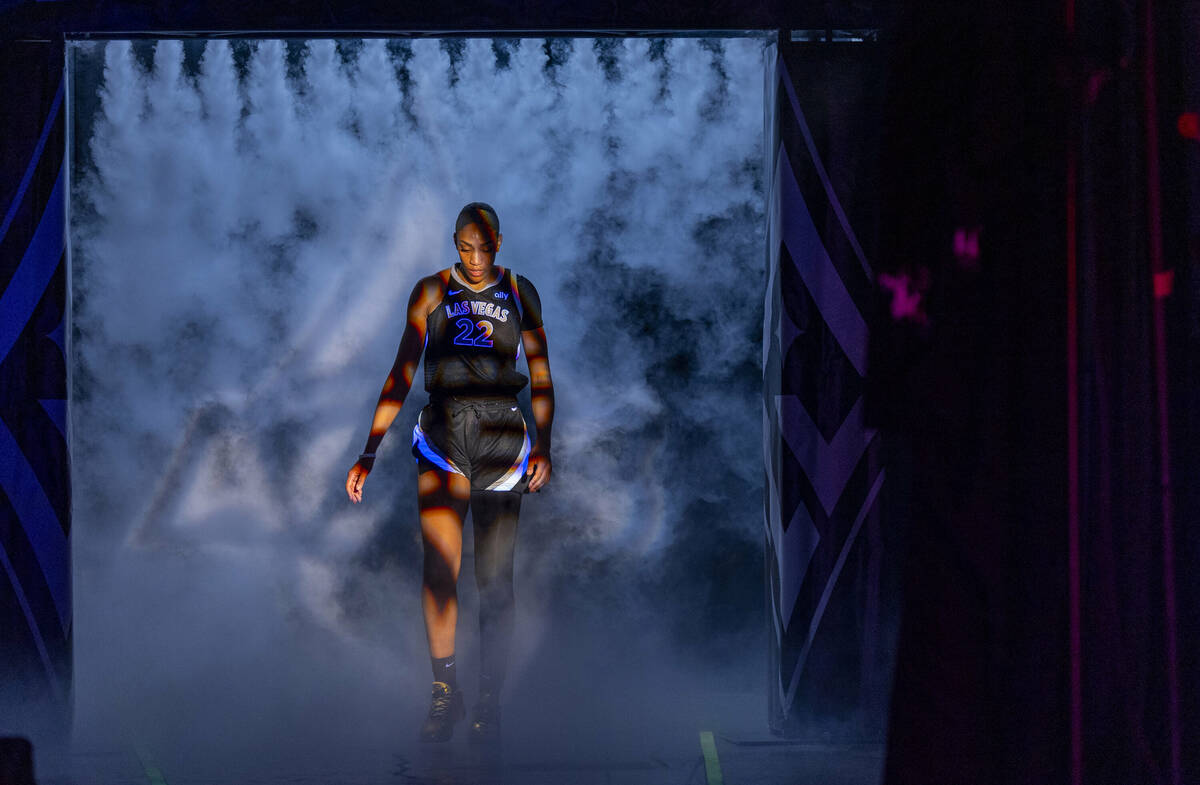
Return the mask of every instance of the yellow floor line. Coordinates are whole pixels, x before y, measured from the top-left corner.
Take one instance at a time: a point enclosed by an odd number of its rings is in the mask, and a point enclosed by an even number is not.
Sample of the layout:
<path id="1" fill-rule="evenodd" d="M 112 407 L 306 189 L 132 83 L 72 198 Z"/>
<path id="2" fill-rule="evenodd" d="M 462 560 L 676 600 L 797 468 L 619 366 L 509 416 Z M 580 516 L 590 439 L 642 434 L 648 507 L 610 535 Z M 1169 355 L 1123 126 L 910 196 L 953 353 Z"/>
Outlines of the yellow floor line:
<path id="1" fill-rule="evenodd" d="M 701 731 L 699 735 L 701 750 L 703 754 L 707 781 L 707 785 L 723 785 L 723 778 L 712 731 Z"/>

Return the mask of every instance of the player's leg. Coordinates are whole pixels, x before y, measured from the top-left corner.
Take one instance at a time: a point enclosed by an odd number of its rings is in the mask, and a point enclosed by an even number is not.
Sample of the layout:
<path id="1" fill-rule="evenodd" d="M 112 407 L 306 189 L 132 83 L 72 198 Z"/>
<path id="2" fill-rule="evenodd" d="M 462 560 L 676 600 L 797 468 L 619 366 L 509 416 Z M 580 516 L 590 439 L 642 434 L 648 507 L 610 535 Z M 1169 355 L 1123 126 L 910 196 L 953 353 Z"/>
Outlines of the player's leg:
<path id="1" fill-rule="evenodd" d="M 423 573 L 422 604 L 430 653 L 434 658 L 444 658 L 454 653 L 457 612 L 457 597 L 456 584 L 461 564 L 462 530 L 470 495 L 469 481 L 461 475 L 439 469 L 432 469 L 418 475 L 418 492 L 423 551 Z"/>
<path id="2" fill-rule="evenodd" d="M 515 618 L 513 575 L 516 536 L 522 496 L 518 491 L 477 491 L 471 493 L 471 505 L 475 544 L 475 578 L 479 593 L 480 617 L 480 698 L 472 717 L 471 736 L 472 740 L 491 740 L 498 737 L 500 693 L 507 670 Z"/>
<path id="3" fill-rule="evenodd" d="M 421 730 L 422 740 L 441 741 L 450 738 L 454 721 L 465 715 L 462 693 L 457 687 L 454 663 L 455 639 L 458 606 L 456 585 L 461 564 L 462 528 L 470 497 L 470 483 L 463 475 L 432 467 L 418 475 L 418 499 L 424 557 L 423 565 L 422 608 L 434 673 L 433 698 L 429 716 Z"/>

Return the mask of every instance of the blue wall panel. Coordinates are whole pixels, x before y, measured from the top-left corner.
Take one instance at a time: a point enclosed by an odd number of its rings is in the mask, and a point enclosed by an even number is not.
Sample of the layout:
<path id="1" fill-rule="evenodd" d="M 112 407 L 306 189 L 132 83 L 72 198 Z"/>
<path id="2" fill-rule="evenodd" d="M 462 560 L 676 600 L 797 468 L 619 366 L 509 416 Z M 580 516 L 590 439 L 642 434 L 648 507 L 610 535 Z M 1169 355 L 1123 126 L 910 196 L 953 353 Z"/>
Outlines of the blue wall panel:
<path id="1" fill-rule="evenodd" d="M 23 732 L 70 717 L 72 689 L 69 443 L 68 439 L 66 289 L 67 172 L 65 166 L 66 112 L 63 43 L 59 42 L 9 42 L 0 51 L 0 87 L 8 110 L 0 114 L 0 207 L 3 217 L 0 227 L 0 632 L 0 679 L 0 732 Z"/>
<path id="2" fill-rule="evenodd" d="M 870 128 L 881 99 L 869 77 L 881 61 L 871 45 L 831 45 L 782 41 L 774 46 L 768 63 L 765 138 L 770 183 L 768 212 L 768 283 L 764 330 L 764 458 L 767 472 L 765 513 L 767 590 L 770 646 L 768 700 L 770 728 L 779 735 L 819 739 L 880 740 L 883 733 L 895 633 L 897 568 L 890 544 L 895 535 L 883 513 L 886 481 L 881 434 L 863 417 L 869 317 L 874 301 L 873 274 L 868 259 L 874 245 L 877 205 L 871 185 L 877 168 L 876 135 Z"/>

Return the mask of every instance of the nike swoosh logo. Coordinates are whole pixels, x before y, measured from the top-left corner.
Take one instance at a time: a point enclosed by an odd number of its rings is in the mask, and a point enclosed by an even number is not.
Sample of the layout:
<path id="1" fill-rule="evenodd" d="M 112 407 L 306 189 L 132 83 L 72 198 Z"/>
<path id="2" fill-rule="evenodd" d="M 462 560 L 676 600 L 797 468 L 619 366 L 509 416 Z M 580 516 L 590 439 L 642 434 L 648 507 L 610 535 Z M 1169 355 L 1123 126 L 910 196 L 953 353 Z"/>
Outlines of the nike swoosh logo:
<path id="1" fill-rule="evenodd" d="M 459 289 L 461 290 L 448 290 L 448 294 L 451 295 L 455 295 L 461 292 L 463 290 Z"/>

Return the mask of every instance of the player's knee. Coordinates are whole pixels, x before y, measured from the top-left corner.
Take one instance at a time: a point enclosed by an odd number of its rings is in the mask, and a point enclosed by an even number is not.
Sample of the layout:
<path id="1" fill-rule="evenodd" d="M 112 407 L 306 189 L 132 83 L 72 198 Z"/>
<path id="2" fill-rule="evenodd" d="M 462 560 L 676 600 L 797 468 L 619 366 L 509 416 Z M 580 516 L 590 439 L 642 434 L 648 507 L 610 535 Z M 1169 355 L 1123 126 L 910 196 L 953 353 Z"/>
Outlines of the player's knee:
<path id="1" fill-rule="evenodd" d="M 514 606 L 515 596 L 511 579 L 507 581 L 492 578 L 491 580 L 477 581 L 479 592 L 479 600 L 481 611 L 494 613 L 503 611 Z"/>
<path id="2" fill-rule="evenodd" d="M 441 554 L 427 549 L 423 565 L 423 583 L 437 595 L 442 596 L 448 596 L 456 592 L 457 573 L 453 566 L 449 564 Z"/>

